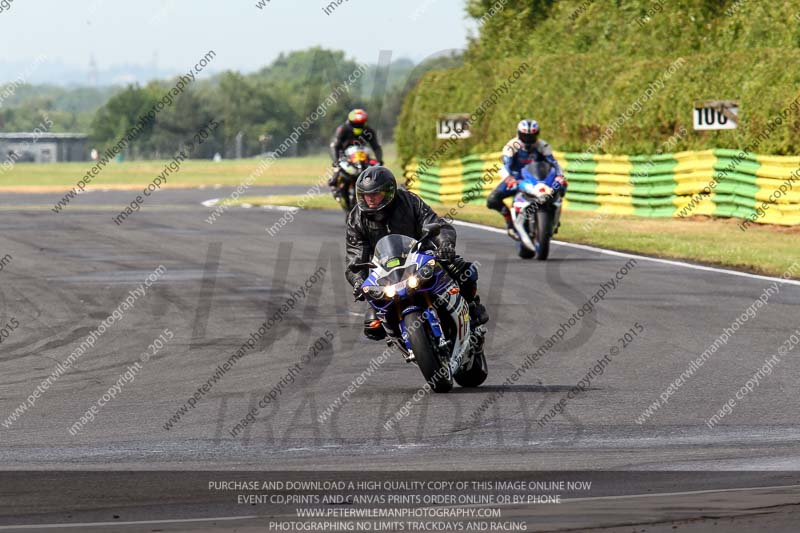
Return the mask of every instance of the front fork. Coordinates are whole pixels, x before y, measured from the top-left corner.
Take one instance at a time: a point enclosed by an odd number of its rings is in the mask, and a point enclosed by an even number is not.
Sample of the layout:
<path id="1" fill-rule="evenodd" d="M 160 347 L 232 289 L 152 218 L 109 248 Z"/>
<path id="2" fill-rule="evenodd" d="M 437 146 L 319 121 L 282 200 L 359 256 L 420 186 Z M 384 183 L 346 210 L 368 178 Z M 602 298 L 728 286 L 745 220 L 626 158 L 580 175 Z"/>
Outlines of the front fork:
<path id="1" fill-rule="evenodd" d="M 518 214 L 515 207 L 514 207 L 511 212 L 513 224 L 520 238 L 522 245 L 530 250 L 535 252 L 535 247 L 531 239 L 531 237 L 524 223 L 528 216 L 535 228 L 536 220 L 535 214 L 536 210 L 534 204 L 530 203 L 523 209 L 531 213 L 524 213 L 522 211 Z"/>
<path id="2" fill-rule="evenodd" d="M 411 362 L 415 360 L 409 334 L 404 319 L 410 313 L 416 311 L 422 311 L 422 316 L 430 327 L 430 331 L 433 336 L 435 345 L 440 353 L 444 350 L 446 352 L 449 345 L 442 330 L 439 318 L 429 294 L 424 292 L 423 296 L 427 305 L 426 309 L 416 306 L 410 306 L 402 310 L 398 310 L 398 324 L 405 351 L 408 355 L 406 357 L 406 362 Z M 424 327 L 423 323 L 413 325 L 416 327 Z"/>

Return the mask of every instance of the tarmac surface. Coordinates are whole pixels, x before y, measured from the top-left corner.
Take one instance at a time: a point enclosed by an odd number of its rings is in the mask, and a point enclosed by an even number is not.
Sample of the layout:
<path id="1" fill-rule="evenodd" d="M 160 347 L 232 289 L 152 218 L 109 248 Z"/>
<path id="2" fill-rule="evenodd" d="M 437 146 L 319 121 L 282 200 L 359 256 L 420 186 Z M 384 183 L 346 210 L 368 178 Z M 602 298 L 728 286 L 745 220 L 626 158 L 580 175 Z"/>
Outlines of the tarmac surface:
<path id="1" fill-rule="evenodd" d="M 422 374 L 395 352 L 369 373 L 371 361 L 387 348 L 360 335 L 364 303 L 354 302 L 344 278 L 344 213 L 232 207 L 210 225 L 205 200 L 226 197 L 232 189 L 160 190 L 120 226 L 111 221 L 136 195 L 133 191 L 96 192 L 79 196 L 59 214 L 50 209 L 60 194 L 5 194 L 0 202 L 0 328 L 10 329 L 0 344 L 0 470 L 0 524 L 10 525 L 81 524 L 76 528 L 117 531 L 264 531 L 263 515 L 282 516 L 281 508 L 248 506 L 206 489 L 207 471 L 251 473 L 303 471 L 314 477 L 329 472 L 408 472 L 595 472 L 599 470 L 650 473 L 656 477 L 598 482 L 592 490 L 558 506 L 505 506 L 503 516 L 527 521 L 529 531 L 607 527 L 604 531 L 712 530 L 747 531 L 768 526 L 775 531 L 796 531 L 800 498 L 799 349 L 777 357 L 779 347 L 800 327 L 800 285 L 556 243 L 547 262 L 519 260 L 512 241 L 490 229 L 458 225 L 458 252 L 480 265 L 480 291 L 491 316 L 486 348 L 490 374 L 484 387 L 441 395 L 420 393 Z M 251 194 L 302 194 L 305 187 L 253 188 Z M 95 332 L 96 340 L 66 367 L 68 357 Z M 89 497 L 93 489 L 111 495 L 118 484 L 120 498 Z M 117 310 L 122 314 L 98 335 L 101 323 Z M 222 366 L 252 338 L 241 359 Z M 133 484 L 126 471 L 150 472 Z M 148 288 L 142 285 L 162 265 L 162 272 Z M 542 353 L 539 349 L 561 330 L 561 337 Z M 282 228 L 271 237 L 266 229 L 283 220 Z M 692 362 L 716 344 L 701 366 Z M 523 366 L 537 350 L 541 355 L 533 366 Z M 272 316 L 273 322 L 262 336 L 257 332 Z M 32 395 L 58 369 L 58 377 Z M 566 398 L 580 381 L 583 392 Z M 13 421 L 10 416 L 23 404 L 29 404 Z M 706 423 L 732 401 L 713 424 Z"/>

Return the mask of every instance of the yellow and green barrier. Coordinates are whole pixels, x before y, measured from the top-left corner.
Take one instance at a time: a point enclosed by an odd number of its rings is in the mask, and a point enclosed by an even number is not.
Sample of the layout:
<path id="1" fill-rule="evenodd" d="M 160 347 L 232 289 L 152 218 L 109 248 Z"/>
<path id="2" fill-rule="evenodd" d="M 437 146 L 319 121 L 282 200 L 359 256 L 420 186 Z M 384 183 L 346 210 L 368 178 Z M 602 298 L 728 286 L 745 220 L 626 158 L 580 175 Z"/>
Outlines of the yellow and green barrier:
<path id="1" fill-rule="evenodd" d="M 685 217 L 697 215 L 744 218 L 753 218 L 760 223 L 787 225 L 800 225 L 800 156 L 765 156 L 724 149 L 647 156 L 603 155 L 555 152 L 555 156 L 563 166 L 569 183 L 569 191 L 564 205 L 565 209 L 592 211 L 604 214 L 631 215 L 651 217 Z M 500 152 L 470 156 L 429 165 L 419 159 L 405 167 L 407 187 L 431 203 L 452 204 L 459 202 L 481 203 L 501 179 L 499 173 L 501 156 Z"/>

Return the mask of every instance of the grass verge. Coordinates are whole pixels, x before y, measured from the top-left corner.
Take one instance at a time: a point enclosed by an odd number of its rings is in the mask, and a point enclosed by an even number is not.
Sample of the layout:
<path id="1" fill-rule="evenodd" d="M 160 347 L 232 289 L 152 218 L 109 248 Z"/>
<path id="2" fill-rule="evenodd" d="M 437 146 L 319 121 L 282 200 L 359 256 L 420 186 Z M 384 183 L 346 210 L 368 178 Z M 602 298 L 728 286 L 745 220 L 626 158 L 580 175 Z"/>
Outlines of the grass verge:
<path id="1" fill-rule="evenodd" d="M 93 167 L 94 163 L 88 162 L 43 164 L 27 163 L 17 163 L 8 171 L 0 174 L 0 192 L 67 192 Z M 239 186 L 258 168 L 261 158 L 239 160 L 224 160 L 217 163 L 207 160 L 188 160 L 182 163 L 179 171 L 167 177 L 165 188 L 194 188 L 204 186 Z M 311 186 L 330 171 L 330 157 L 326 154 L 293 158 L 279 158 L 255 180 L 252 186 L 307 185 Z M 169 161 L 132 161 L 128 162 L 112 162 L 93 178 L 86 190 L 103 188 L 136 190 L 143 188 L 162 172 Z M 384 147 L 385 156 L 392 170 L 401 173 L 396 156 L 396 148 L 392 143 Z"/>
<path id="2" fill-rule="evenodd" d="M 743 232 L 738 228 L 738 219 L 717 219 L 705 217 L 695 217 L 691 219 L 650 219 L 637 217 L 606 215 L 567 210 L 562 217 L 562 225 L 556 238 L 563 241 L 584 244 L 656 257 L 692 261 L 761 274 L 779 276 L 789 270 L 793 263 L 800 262 L 800 228 L 787 228 L 768 226 L 755 226 Z M 453 218 L 498 227 L 504 227 L 501 216 L 481 206 L 468 205 Z M 254 205 L 297 205 L 301 196 L 282 195 L 242 197 L 238 203 L 248 203 Z M 305 199 L 304 206 L 311 209 L 341 209 L 329 195 L 320 195 Z M 450 207 L 433 206 L 441 215 Z M 793 277 L 798 279 L 799 265 Z"/>
<path id="3" fill-rule="evenodd" d="M 92 162 L 46 164 L 18 163 L 9 171 L 0 175 L 0 190 L 9 192 L 68 191 L 94 166 Z M 245 181 L 260 163 L 260 159 L 248 159 L 213 162 L 205 160 L 189 160 L 182 163 L 179 171 L 167 177 L 167 187 L 177 187 L 188 188 L 213 185 L 236 186 Z M 304 185 L 316 182 L 330 167 L 330 160 L 325 156 L 279 159 L 254 181 L 253 186 L 266 185 Z M 87 190 L 103 187 L 136 189 L 145 186 L 163 171 L 168 161 L 136 161 L 132 162 L 114 162 L 105 167 L 87 186 Z"/>

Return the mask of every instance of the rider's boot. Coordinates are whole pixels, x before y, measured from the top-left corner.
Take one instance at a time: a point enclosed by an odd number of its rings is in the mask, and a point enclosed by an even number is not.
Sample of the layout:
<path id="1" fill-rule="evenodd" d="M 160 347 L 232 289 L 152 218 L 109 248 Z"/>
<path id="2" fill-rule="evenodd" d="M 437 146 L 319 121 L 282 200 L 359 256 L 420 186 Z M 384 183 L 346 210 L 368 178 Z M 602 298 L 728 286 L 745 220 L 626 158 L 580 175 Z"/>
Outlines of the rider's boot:
<path id="1" fill-rule="evenodd" d="M 461 295 L 467 303 L 471 319 L 470 323 L 472 329 L 484 324 L 490 319 L 487 310 L 480 300 L 477 289 L 478 273 L 476 264 L 465 261 L 461 256 L 457 256 L 445 267 L 459 287 Z"/>
<path id="2" fill-rule="evenodd" d="M 557 235 L 560 225 L 560 219 L 563 196 L 566 194 L 562 191 L 559 196 L 555 203 L 555 218 L 554 229 L 553 233 Z"/>
<path id="3" fill-rule="evenodd" d="M 485 324 L 489 321 L 489 315 L 487 309 L 480 301 L 480 296 L 476 294 L 470 302 L 468 302 L 471 321 L 471 325 L 473 329 Z"/>
<path id="4" fill-rule="evenodd" d="M 365 312 L 364 319 L 364 333 L 367 338 L 377 341 L 382 340 L 386 338 L 386 332 L 374 309 L 370 306 Z"/>
<path id="5" fill-rule="evenodd" d="M 477 328 L 473 332 L 474 343 L 473 346 L 473 356 L 475 360 L 484 354 L 485 334 L 485 328 Z"/>

